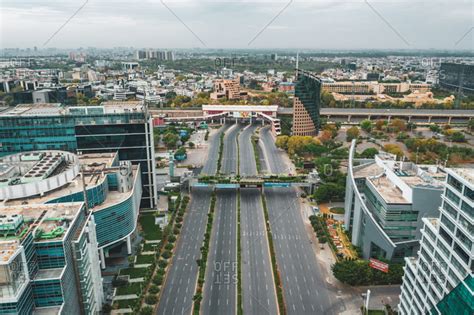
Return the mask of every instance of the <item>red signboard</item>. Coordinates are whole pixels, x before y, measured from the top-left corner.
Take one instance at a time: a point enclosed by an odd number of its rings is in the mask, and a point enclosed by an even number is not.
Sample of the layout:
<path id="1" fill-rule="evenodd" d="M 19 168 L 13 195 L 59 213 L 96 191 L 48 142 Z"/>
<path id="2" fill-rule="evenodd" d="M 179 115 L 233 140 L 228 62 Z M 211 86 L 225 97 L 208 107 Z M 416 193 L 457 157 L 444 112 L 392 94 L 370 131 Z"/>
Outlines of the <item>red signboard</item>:
<path id="1" fill-rule="evenodd" d="M 389 269 L 389 265 L 386 263 L 380 261 L 376 259 L 370 258 L 369 261 L 369 266 L 372 268 L 379 270 L 383 272 L 388 273 Z"/>

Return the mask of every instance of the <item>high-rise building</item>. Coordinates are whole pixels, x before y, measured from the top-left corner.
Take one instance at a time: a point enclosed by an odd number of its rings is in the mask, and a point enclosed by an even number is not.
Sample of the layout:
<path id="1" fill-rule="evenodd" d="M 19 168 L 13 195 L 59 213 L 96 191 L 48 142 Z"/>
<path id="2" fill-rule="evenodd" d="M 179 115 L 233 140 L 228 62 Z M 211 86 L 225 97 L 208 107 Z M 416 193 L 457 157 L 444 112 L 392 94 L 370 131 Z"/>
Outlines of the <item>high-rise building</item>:
<path id="1" fill-rule="evenodd" d="M 293 127 L 292 131 L 293 135 L 310 136 L 314 136 L 318 134 L 321 102 L 320 96 L 321 90 L 321 80 L 312 73 L 297 69 L 297 75 L 295 87 L 295 93 L 293 109 Z"/>
<path id="2" fill-rule="evenodd" d="M 86 209 L 83 202 L 74 203 L 19 205 L 4 207 L 0 207 L 0 293 L 0 314 L 30 314 L 34 313 L 57 314 L 98 314 L 104 301 L 102 281 L 98 260 L 94 218 Z"/>
<path id="3" fill-rule="evenodd" d="M 436 165 L 417 165 L 411 162 L 403 161 L 398 161 L 395 155 L 383 152 L 375 156 L 372 161 L 359 164 L 354 157 L 355 153 L 356 141 L 353 140 L 349 156 L 345 200 L 345 226 L 351 235 L 352 244 L 361 248 L 363 258 L 380 258 L 395 262 L 401 262 L 405 257 L 414 255 L 419 246 L 419 242 L 421 238 L 422 218 L 429 216 L 437 216 L 441 202 L 441 194 L 443 190 L 443 182 L 446 176 L 445 172 Z"/>
<path id="4" fill-rule="evenodd" d="M 148 208 L 155 208 L 157 201 L 157 193 L 156 180 L 154 176 L 155 162 L 152 119 L 142 102 L 107 102 L 100 106 L 85 106 L 65 107 L 58 104 L 28 104 L 20 105 L 0 113 L 0 157 L 15 153 L 39 150 L 63 150 L 80 153 L 118 152 L 119 159 L 123 161 L 130 161 L 134 164 L 140 164 L 143 193 L 141 201 L 141 207 Z"/>
<path id="5" fill-rule="evenodd" d="M 460 88 L 462 93 L 471 95 L 474 94 L 474 65 L 454 63 L 442 63 L 440 67 L 439 76 L 439 85 L 443 88 L 455 92 L 459 92 Z"/>
<path id="6" fill-rule="evenodd" d="M 453 168 L 445 170 L 448 175 L 445 184 L 439 215 L 433 218 L 423 218 L 424 224 L 418 257 L 405 258 L 406 264 L 398 309 L 401 314 L 474 314 L 474 280 L 473 276 L 474 262 L 474 169 Z"/>
<path id="7" fill-rule="evenodd" d="M 132 254 L 131 243 L 136 231 L 142 189 L 140 171 L 140 165 L 133 165 L 128 161 L 119 161 L 117 153 L 92 153 L 77 155 L 64 151 L 47 150 L 15 154 L 0 158 L 0 197 L 1 205 L 11 207 L 24 205 L 53 204 L 60 204 L 84 201 L 84 191 L 86 191 L 87 207 L 92 213 L 95 223 L 95 231 L 101 266 L 105 268 L 107 258 L 111 249 L 118 247 L 126 247 L 127 254 Z M 0 205 L 0 213 L 4 213 L 2 209 Z"/>

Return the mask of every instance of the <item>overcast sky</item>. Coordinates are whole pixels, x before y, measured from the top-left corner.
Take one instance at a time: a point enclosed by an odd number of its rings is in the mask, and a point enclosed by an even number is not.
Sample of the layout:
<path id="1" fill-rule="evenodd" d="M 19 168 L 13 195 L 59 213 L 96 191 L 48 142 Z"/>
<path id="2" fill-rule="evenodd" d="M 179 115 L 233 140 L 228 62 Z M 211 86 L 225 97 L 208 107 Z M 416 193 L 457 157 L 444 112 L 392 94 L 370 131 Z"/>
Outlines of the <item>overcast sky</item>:
<path id="1" fill-rule="evenodd" d="M 297 48 L 330 49 L 473 49 L 474 2 L 461 0 L 367 0 L 332 1 L 328 0 L 252 0 L 162 0 L 142 0 L 1 0 L 1 48 L 52 47 L 66 48 L 85 47 L 112 47 L 123 46 L 169 48 Z M 70 17 L 84 4 L 75 16 Z"/>

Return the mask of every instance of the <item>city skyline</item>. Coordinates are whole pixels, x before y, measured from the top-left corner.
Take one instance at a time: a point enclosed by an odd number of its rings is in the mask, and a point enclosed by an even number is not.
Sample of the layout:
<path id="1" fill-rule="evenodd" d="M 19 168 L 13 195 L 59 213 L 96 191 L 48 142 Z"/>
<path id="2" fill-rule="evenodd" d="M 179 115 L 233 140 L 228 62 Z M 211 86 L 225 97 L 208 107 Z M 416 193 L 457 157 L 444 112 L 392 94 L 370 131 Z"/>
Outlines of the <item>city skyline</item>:
<path id="1" fill-rule="evenodd" d="M 6 1 L 2 3 L 2 30 L 1 48 L 20 47 L 57 48 L 80 47 L 115 47 L 120 46 L 178 48 L 251 48 L 331 49 L 335 50 L 366 49 L 425 49 L 472 50 L 472 3 L 468 1 L 456 1 L 450 5 L 437 1 L 428 4 L 416 1 L 408 6 L 402 1 L 370 1 L 356 0 L 344 3 L 340 2 L 316 1 L 240 1 L 145 1 L 143 6 L 135 6 L 123 1 L 90 2 L 54 1 L 43 0 L 39 3 Z"/>

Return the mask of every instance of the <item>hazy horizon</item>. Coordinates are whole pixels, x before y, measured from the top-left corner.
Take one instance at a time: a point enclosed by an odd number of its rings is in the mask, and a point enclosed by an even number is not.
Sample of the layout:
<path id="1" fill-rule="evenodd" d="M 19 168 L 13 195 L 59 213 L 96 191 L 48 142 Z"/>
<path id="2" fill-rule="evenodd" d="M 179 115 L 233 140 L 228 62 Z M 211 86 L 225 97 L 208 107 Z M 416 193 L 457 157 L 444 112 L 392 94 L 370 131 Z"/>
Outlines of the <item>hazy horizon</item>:
<path id="1" fill-rule="evenodd" d="M 399 0 L 361 0 L 339 1 L 319 0 L 315 1 L 261 0 L 257 1 L 235 0 L 231 1 L 171 0 L 166 1 L 154 0 L 141 1 L 139 5 L 122 0 L 89 1 L 55 0 L 22 1 L 4 0 L 1 5 L 2 27 L 1 48 L 52 48 L 67 49 L 73 47 L 93 47 L 98 48 L 121 47 L 152 47 L 174 49 L 198 48 L 221 49 L 353 50 L 438 50 L 461 51 L 473 49 L 472 19 L 473 5 L 471 1 L 457 0 L 448 2 L 436 1 L 425 2 L 421 1 L 408 2 Z"/>

